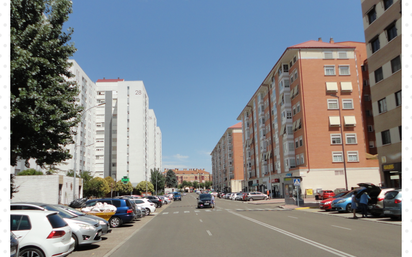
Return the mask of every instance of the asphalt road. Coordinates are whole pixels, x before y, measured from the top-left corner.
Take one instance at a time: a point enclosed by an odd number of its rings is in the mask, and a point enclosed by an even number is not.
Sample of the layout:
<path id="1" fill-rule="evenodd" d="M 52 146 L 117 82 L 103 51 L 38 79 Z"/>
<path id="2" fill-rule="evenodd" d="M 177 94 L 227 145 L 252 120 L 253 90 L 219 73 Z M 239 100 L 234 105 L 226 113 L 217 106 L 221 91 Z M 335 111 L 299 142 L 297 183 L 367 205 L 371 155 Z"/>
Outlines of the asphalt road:
<path id="1" fill-rule="evenodd" d="M 401 226 L 395 224 L 375 222 L 365 219 L 354 220 L 349 218 L 335 215 L 322 215 L 310 210 L 287 210 L 280 208 L 275 204 L 267 204 L 263 205 L 217 199 L 217 207 L 213 209 L 196 209 L 196 194 L 189 194 L 180 201 L 165 206 L 152 216 L 144 218 L 145 225 L 134 226 L 130 234 L 108 252 L 102 254 L 94 250 L 92 255 L 74 255 L 79 252 L 74 252 L 72 256 L 128 256 L 132 255 L 161 256 L 291 256 L 401 256 Z M 102 247 L 106 242 L 99 243 Z"/>

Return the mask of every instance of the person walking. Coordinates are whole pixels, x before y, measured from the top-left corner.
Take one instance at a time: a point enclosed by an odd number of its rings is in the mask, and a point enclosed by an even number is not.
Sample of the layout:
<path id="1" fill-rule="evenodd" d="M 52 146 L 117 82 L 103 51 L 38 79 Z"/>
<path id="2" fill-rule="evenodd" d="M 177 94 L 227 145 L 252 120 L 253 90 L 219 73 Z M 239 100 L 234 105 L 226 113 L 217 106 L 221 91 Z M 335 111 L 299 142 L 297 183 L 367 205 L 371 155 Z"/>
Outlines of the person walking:
<path id="1" fill-rule="evenodd" d="M 361 195 L 360 200 L 360 205 L 362 213 L 362 218 L 367 218 L 368 205 L 367 207 L 367 205 L 370 198 L 370 196 L 366 193 L 368 192 L 365 192 Z"/>
<path id="2" fill-rule="evenodd" d="M 211 196 L 212 207 L 214 210 L 215 206 L 215 198 L 213 194 Z"/>
<path id="3" fill-rule="evenodd" d="M 356 192 L 354 192 L 351 198 L 351 206 L 353 214 L 353 219 L 358 219 L 358 217 L 356 215 L 357 205 L 356 196 Z"/>

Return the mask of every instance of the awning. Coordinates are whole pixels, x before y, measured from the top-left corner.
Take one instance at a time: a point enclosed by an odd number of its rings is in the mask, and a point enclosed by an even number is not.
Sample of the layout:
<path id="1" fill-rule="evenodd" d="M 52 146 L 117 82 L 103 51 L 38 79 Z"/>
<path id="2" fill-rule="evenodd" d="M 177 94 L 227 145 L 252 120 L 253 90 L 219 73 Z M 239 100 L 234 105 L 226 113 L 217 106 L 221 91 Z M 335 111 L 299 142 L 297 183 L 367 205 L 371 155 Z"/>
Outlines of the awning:
<path id="1" fill-rule="evenodd" d="M 293 123 L 292 130 L 295 131 L 296 129 L 296 125 L 297 121 L 294 121 Z"/>
<path id="2" fill-rule="evenodd" d="M 292 89 L 290 93 L 290 98 L 292 99 L 294 97 L 295 93 L 294 92 L 296 87 L 292 88 Z"/>
<path id="3" fill-rule="evenodd" d="M 345 126 L 356 126 L 356 120 L 355 116 L 344 116 L 344 122 Z"/>
<path id="4" fill-rule="evenodd" d="M 348 92 L 352 92 L 353 88 L 352 86 L 352 82 L 341 82 L 341 90 L 344 91 Z"/>
<path id="5" fill-rule="evenodd" d="M 296 121 L 296 125 L 295 129 L 297 130 L 301 128 L 301 119 L 299 119 Z"/>
<path id="6" fill-rule="evenodd" d="M 326 90 L 329 92 L 338 92 L 338 87 L 337 82 L 326 82 Z"/>
<path id="7" fill-rule="evenodd" d="M 257 183 L 255 183 L 251 185 L 252 187 L 257 186 L 259 186 L 259 184 Z"/>
<path id="8" fill-rule="evenodd" d="M 339 116 L 329 116 L 329 122 L 330 126 L 340 126 L 340 120 Z"/>

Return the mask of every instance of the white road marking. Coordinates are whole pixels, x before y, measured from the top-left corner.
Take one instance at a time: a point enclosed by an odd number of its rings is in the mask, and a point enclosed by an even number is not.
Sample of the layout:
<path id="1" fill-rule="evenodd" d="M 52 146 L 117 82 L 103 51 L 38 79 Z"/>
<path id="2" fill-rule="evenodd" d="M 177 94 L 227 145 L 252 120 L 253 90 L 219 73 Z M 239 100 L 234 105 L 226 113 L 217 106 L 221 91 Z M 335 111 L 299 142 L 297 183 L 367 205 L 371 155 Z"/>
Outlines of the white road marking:
<path id="1" fill-rule="evenodd" d="M 174 212 L 174 214 L 178 214 L 180 212 L 178 211 L 176 212 Z"/>
<path id="2" fill-rule="evenodd" d="M 288 216 L 288 217 L 296 219 L 299 219 L 296 217 L 292 216 Z"/>
<path id="3" fill-rule="evenodd" d="M 208 229 L 207 232 L 209 235 L 210 236 L 212 236 L 212 234 Z"/>
<path id="4" fill-rule="evenodd" d="M 200 221 L 201 222 L 203 222 L 201 218 Z"/>
<path id="5" fill-rule="evenodd" d="M 201 211 L 198 210 L 193 211 L 196 212 L 196 213 Z"/>
<path id="6" fill-rule="evenodd" d="M 331 226 L 339 228 L 348 230 L 352 230 L 352 229 L 338 226 L 334 225 L 331 225 Z"/>
<path id="7" fill-rule="evenodd" d="M 184 211 L 184 213 L 190 213 L 190 211 Z"/>
<path id="8" fill-rule="evenodd" d="M 168 212 L 164 212 L 162 213 L 163 215 L 168 214 Z"/>
<path id="9" fill-rule="evenodd" d="M 204 210 L 207 212 L 211 212 L 211 210 Z"/>
<path id="10" fill-rule="evenodd" d="M 349 254 L 338 250 L 328 246 L 324 245 L 312 240 L 303 237 L 292 233 L 287 231 L 270 225 L 254 219 L 248 217 L 235 212 L 229 212 L 235 215 L 255 223 L 275 231 L 300 241 L 306 243 L 333 254 L 342 257 L 356 257 L 354 256 Z"/>

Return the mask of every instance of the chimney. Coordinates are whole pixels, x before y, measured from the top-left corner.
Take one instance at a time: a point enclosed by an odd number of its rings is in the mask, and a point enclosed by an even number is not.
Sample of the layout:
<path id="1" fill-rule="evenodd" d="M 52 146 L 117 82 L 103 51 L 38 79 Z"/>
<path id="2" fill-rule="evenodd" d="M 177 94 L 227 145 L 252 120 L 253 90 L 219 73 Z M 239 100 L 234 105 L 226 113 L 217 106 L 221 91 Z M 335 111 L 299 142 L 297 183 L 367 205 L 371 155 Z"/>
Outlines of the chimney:
<path id="1" fill-rule="evenodd" d="M 330 38 L 329 44 L 330 43 L 332 43 L 333 45 L 334 41 L 333 38 Z"/>
<path id="2" fill-rule="evenodd" d="M 319 42 L 322 42 L 322 38 L 320 36 L 318 39 Z"/>

